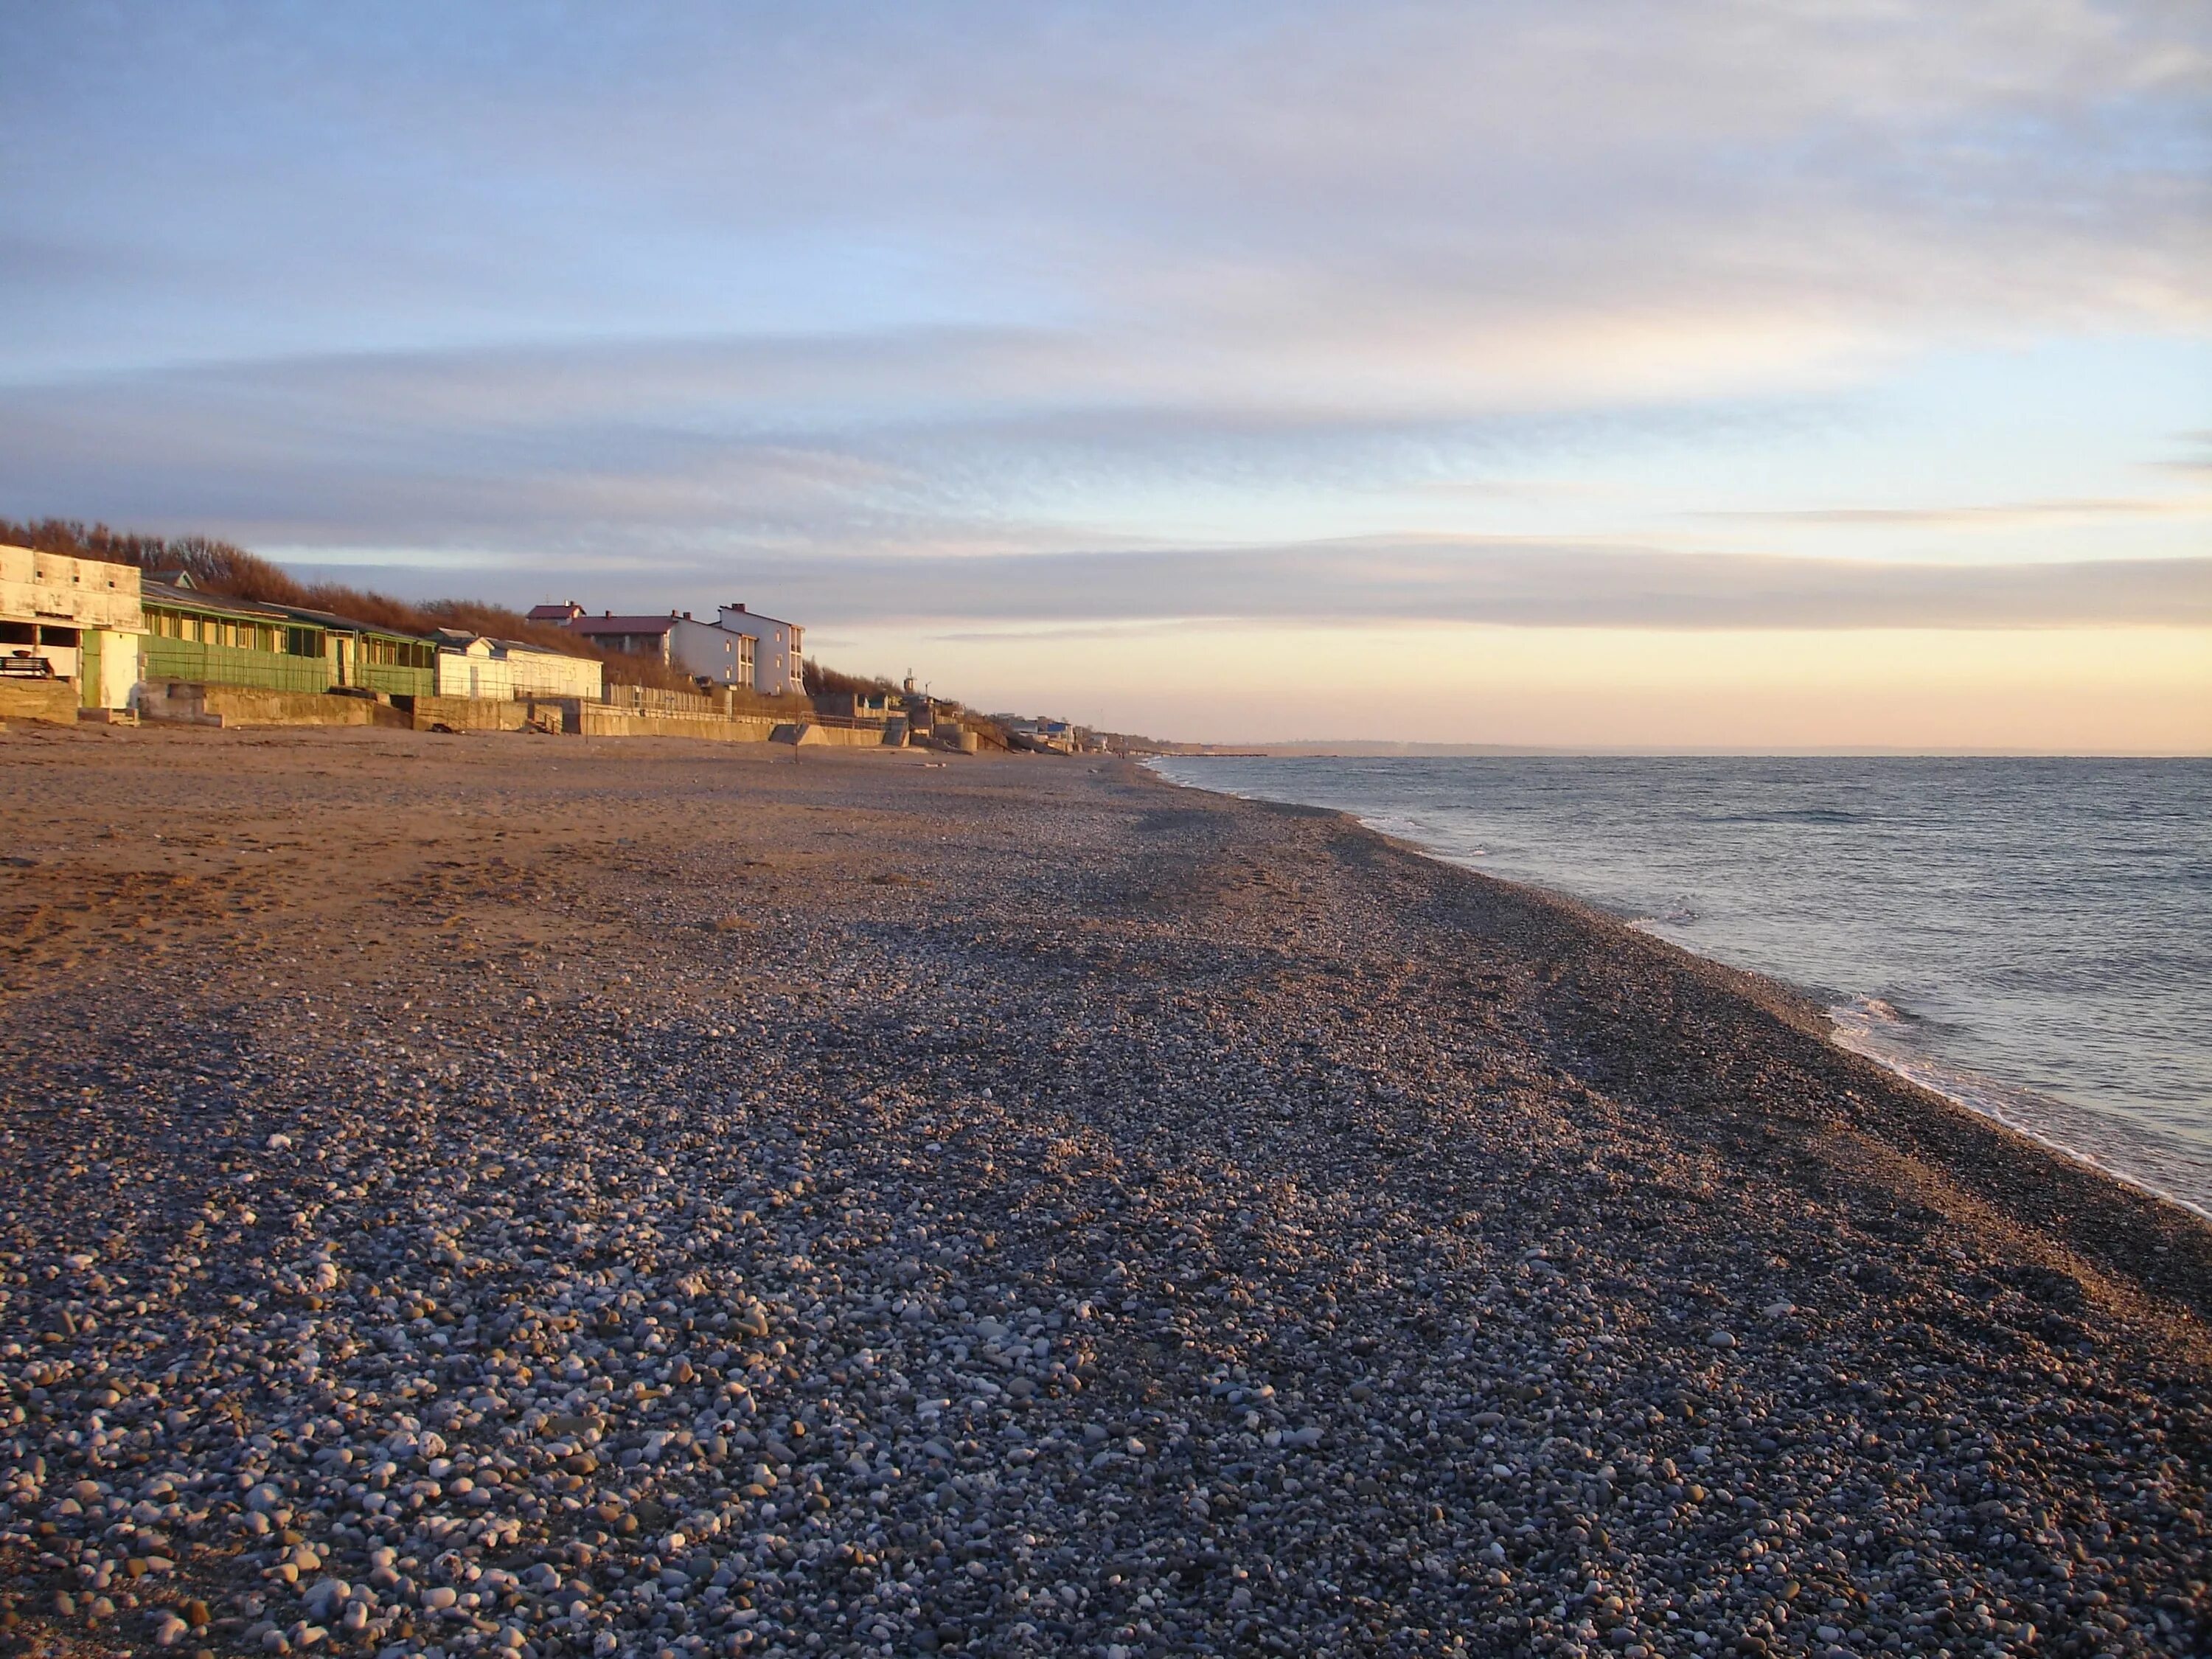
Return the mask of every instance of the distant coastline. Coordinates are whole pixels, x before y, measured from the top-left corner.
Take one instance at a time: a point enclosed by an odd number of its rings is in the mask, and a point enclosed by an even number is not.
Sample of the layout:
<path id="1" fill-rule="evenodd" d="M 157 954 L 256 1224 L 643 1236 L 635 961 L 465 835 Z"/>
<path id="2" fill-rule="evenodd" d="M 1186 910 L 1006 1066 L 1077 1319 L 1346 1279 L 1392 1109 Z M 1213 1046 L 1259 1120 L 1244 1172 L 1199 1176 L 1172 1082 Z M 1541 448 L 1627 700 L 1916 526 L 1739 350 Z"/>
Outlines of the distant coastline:
<path id="1" fill-rule="evenodd" d="M 1967 747 L 1952 748 L 1855 745 L 1562 745 L 1433 743 L 1377 739 L 1304 739 L 1297 740 L 1178 744 L 1168 752 L 1188 758 L 1364 758 L 1403 757 L 1443 758 L 1497 757 L 1529 757 L 1740 758 L 1988 758 L 2212 760 L 2212 749 L 2164 750 Z"/>

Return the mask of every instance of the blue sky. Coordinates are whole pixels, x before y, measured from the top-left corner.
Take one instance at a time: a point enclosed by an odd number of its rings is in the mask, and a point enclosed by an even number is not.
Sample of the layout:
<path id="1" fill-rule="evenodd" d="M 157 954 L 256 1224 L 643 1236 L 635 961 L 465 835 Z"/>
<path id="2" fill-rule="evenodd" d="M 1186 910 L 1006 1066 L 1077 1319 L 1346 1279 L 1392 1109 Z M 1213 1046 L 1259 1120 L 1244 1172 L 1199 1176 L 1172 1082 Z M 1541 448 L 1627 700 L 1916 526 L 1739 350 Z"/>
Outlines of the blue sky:
<path id="1" fill-rule="evenodd" d="M 823 650 L 862 668 L 924 663 L 981 700 L 1207 736 L 1395 735 L 1537 741 L 1728 741 L 1728 699 L 1767 694 L 1795 720 L 1750 740 L 2010 743 L 2034 726 L 2014 693 L 2064 660 L 2101 720 L 2069 742 L 2124 747 L 2212 747 L 2212 22 L 2186 4 L 1395 6 L 215 6 L 9 9 L 0 59 L 22 67 L 0 112 L 0 512 L 210 532 L 404 591 L 698 609 L 732 596 L 810 621 Z M 1455 690 L 1415 732 L 1312 684 L 1346 617 Z M 1493 695 L 1494 628 L 1573 681 L 1598 688 L 1571 719 Z M 1778 637 L 1887 630 L 1881 649 L 1826 641 L 1841 682 L 1778 683 Z M 1130 647 L 1126 625 L 1237 665 L 1241 702 Z M 1836 715 L 1934 695 L 1957 714 L 1947 726 Z M 2095 678 L 2151 631 L 2166 679 Z M 1667 697 L 1725 658 L 1736 666 L 1705 713 Z M 1944 653 L 1984 677 L 1951 692 Z"/>

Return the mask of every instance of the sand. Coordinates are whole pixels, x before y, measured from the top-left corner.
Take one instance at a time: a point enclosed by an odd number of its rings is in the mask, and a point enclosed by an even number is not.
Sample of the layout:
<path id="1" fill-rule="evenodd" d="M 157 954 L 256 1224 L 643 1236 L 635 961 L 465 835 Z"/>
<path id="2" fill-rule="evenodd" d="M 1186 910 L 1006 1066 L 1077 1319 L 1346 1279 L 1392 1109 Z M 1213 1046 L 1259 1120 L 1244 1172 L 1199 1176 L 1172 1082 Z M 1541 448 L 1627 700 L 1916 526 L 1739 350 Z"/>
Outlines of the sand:
<path id="1" fill-rule="evenodd" d="M 16 1641 L 51 1651 L 696 1653 L 2190 1652 L 2206 1641 L 2207 1317 L 2212 1230 L 1837 1050 L 1814 1007 L 1573 906 L 1436 864 L 1334 816 L 1179 791 L 1107 760 L 967 760 L 517 737 L 16 729 L 1 737 L 0 1133 L 15 1182 L 0 1203 L 0 1614 Z"/>

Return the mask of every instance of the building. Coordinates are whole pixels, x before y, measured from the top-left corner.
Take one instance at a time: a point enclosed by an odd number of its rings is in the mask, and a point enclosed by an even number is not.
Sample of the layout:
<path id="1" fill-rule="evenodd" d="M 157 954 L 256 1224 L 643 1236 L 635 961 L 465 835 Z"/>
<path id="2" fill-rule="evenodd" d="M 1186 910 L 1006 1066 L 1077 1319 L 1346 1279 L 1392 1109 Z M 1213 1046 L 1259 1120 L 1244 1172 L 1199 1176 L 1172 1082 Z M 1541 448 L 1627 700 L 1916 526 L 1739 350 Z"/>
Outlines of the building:
<path id="1" fill-rule="evenodd" d="M 714 684 L 750 688 L 770 697 L 804 694 L 802 627 L 751 611 L 742 603 L 721 606 L 714 623 L 700 622 L 689 612 L 671 611 L 665 615 L 588 614 L 574 600 L 532 607 L 528 620 L 571 629 L 605 650 L 642 657 Z"/>
<path id="2" fill-rule="evenodd" d="M 145 630 L 140 573 L 136 567 L 0 546 L 0 659 L 9 672 L 65 679 L 76 684 L 80 708 L 125 708 L 140 677 L 140 643 Z"/>
<path id="3" fill-rule="evenodd" d="M 246 685 L 277 691 L 320 693 L 331 686 L 330 643 L 324 629 L 301 623 L 280 607 L 203 593 L 179 571 L 161 580 L 149 576 L 142 585 L 146 633 L 141 680 L 151 683 L 176 682 Z"/>
<path id="4" fill-rule="evenodd" d="M 1042 716 L 1026 717 L 1000 714 L 993 717 L 1006 729 L 1014 747 L 1024 751 L 1070 754 L 1077 752 L 1083 747 L 1082 731 L 1070 723 Z"/>
<path id="5" fill-rule="evenodd" d="M 804 695 L 803 658 L 803 627 L 750 611 L 743 603 L 734 603 L 719 608 L 718 619 L 720 628 L 754 641 L 752 686 L 762 694 L 772 696 Z"/>
<path id="6" fill-rule="evenodd" d="M 242 685 L 275 690 L 313 693 L 345 689 L 410 697 L 434 693 L 436 641 L 364 624 L 331 613 L 211 595 L 198 589 L 183 571 L 142 581 L 145 634 L 141 680 Z"/>
<path id="7" fill-rule="evenodd" d="M 755 641 L 750 635 L 696 620 L 690 613 L 670 612 L 665 616 L 617 615 L 612 612 L 543 619 L 533 611 L 532 620 L 552 620 L 586 638 L 604 650 L 646 658 L 686 674 L 720 686 L 755 686 Z"/>
<path id="8" fill-rule="evenodd" d="M 848 690 L 816 693 L 811 699 L 817 712 L 825 716 L 851 720 L 860 723 L 884 724 L 895 718 L 902 720 L 906 717 L 910 699 L 900 692 Z"/>
<path id="9" fill-rule="evenodd" d="M 604 696 L 604 669 L 601 662 L 517 641 L 471 635 L 461 630 L 441 629 L 436 660 L 436 691 L 441 696 L 506 699 L 520 696 L 577 697 L 599 702 Z"/>

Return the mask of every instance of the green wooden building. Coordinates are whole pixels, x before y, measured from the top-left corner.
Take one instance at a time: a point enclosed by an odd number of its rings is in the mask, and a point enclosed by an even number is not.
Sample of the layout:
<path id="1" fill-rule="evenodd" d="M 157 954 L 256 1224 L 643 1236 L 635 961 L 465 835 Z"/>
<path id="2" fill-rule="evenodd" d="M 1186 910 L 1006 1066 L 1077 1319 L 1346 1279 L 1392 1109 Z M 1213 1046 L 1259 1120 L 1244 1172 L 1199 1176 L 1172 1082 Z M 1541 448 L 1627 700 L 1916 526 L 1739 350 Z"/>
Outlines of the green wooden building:
<path id="1" fill-rule="evenodd" d="M 169 580 L 143 579 L 141 600 L 145 620 L 144 679 L 252 686 L 273 690 L 313 693 L 348 688 L 400 696 L 434 696 L 436 644 L 432 639 L 380 629 L 327 613 L 216 596 L 200 591 L 179 573 Z"/>

